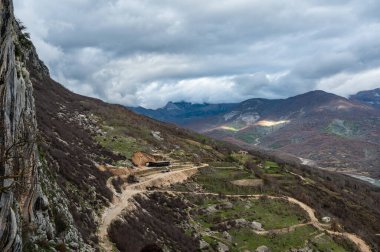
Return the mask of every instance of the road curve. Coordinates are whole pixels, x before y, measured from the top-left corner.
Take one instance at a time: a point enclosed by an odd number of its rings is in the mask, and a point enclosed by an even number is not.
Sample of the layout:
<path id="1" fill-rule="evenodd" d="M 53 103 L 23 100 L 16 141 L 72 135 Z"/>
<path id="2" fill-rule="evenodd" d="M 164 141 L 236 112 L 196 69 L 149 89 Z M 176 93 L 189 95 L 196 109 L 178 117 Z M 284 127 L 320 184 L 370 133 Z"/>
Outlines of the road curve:
<path id="1" fill-rule="evenodd" d="M 105 251 L 112 251 L 114 246 L 109 240 L 107 231 L 113 220 L 121 214 L 123 210 L 128 208 L 130 206 L 129 201 L 132 197 L 140 193 L 147 192 L 146 188 L 150 186 L 161 186 L 181 182 L 185 180 L 192 175 L 196 173 L 199 168 L 207 167 L 207 164 L 202 164 L 200 165 L 185 169 L 172 171 L 167 173 L 158 173 L 147 176 L 147 180 L 138 183 L 129 185 L 125 187 L 123 192 L 113 204 L 104 211 L 98 233 L 98 238 L 99 236 L 101 248 Z M 274 196 L 263 194 L 257 194 L 253 195 L 224 195 L 225 197 L 232 198 L 241 198 L 246 197 L 259 199 L 265 197 L 272 199 L 283 199 L 289 202 L 297 205 L 307 212 L 310 219 L 309 223 L 319 230 L 335 236 L 340 236 L 350 240 L 356 245 L 361 252 L 371 252 L 370 246 L 362 239 L 357 235 L 345 232 L 337 232 L 326 229 L 324 224 L 320 223 L 313 209 L 304 203 L 294 198 L 286 196 Z M 184 192 L 165 190 L 157 190 L 157 191 L 175 194 L 188 194 L 211 195 L 217 196 L 220 194 L 214 193 L 190 192 Z"/>
<path id="2" fill-rule="evenodd" d="M 272 199 L 282 199 L 286 200 L 291 203 L 295 204 L 302 208 L 305 212 L 306 211 L 310 219 L 310 224 L 319 230 L 324 231 L 331 235 L 340 236 L 348 239 L 352 241 L 358 248 L 362 252 L 370 252 L 372 251 L 369 245 L 362 239 L 357 235 L 345 232 L 337 232 L 326 229 L 324 224 L 320 223 L 318 219 L 315 214 L 315 211 L 310 207 L 304 203 L 294 198 L 286 196 L 273 196 L 262 194 L 258 194 L 256 195 L 224 195 L 225 197 L 230 198 L 239 198 L 246 197 L 259 199 L 265 197 Z M 189 194 L 212 195 L 217 196 L 220 194 L 214 193 L 210 193 L 188 192 L 166 191 L 167 192 L 175 194 Z"/>
<path id="3" fill-rule="evenodd" d="M 198 169 L 203 168 L 208 166 L 208 164 L 201 164 L 199 165 L 184 169 L 171 171 L 172 172 L 163 173 L 159 172 L 154 174 L 149 175 L 145 181 L 144 181 L 126 186 L 121 194 L 115 195 L 116 196 L 113 203 L 107 208 L 104 211 L 101 218 L 101 222 L 98 231 L 98 236 L 100 241 L 100 245 L 103 251 L 113 251 L 114 247 L 108 236 L 108 229 L 114 219 L 120 215 L 124 209 L 126 209 L 130 206 L 129 201 L 134 196 L 140 193 L 145 192 L 147 187 L 154 186 L 159 186 L 168 185 L 181 182 L 185 180 L 189 177 L 196 173 Z M 112 188 L 110 188 L 113 192 Z"/>

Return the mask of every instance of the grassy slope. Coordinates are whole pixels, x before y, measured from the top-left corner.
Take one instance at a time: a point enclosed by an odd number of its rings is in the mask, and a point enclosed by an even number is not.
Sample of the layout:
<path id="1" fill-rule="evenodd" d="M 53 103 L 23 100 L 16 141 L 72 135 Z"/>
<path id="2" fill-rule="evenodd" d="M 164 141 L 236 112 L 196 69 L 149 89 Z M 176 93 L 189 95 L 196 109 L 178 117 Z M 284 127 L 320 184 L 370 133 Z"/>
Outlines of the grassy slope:
<path id="1" fill-rule="evenodd" d="M 40 133 L 39 140 L 39 148 L 52 174 L 52 179 L 56 180 L 60 188 L 69 201 L 69 208 L 77 226 L 86 242 L 96 247 L 98 242 L 96 235 L 97 221 L 96 219 L 112 197 L 112 193 L 106 186 L 107 179 L 112 175 L 108 172 L 98 169 L 95 164 L 116 164 L 129 158 L 134 151 L 150 151 L 154 149 L 166 153 L 173 151 L 173 155 L 180 159 L 197 162 L 204 160 L 213 161 L 221 160 L 227 150 L 223 145 L 200 135 L 177 127 L 173 125 L 162 123 L 136 114 L 119 105 L 108 104 L 99 100 L 74 94 L 50 78 L 46 73 L 42 73 L 38 67 L 30 61 L 28 65 L 34 89 L 38 125 Z M 160 131 L 163 140 L 158 140 L 152 135 L 152 131 Z M 87 197 L 91 194 L 95 197 Z"/>
<path id="2" fill-rule="evenodd" d="M 70 200 L 70 209 L 83 236 L 90 243 L 96 244 L 96 222 L 94 218 L 111 197 L 111 193 L 106 186 L 106 181 L 111 174 L 97 169 L 92 161 L 112 163 L 127 158 L 134 150 L 141 149 L 146 150 L 157 149 L 166 152 L 170 152 L 174 150 L 173 155 L 180 159 L 198 162 L 214 162 L 229 158 L 228 154 L 233 147 L 209 139 L 197 134 L 135 114 L 120 106 L 108 104 L 98 100 L 74 94 L 30 66 L 31 77 L 34 85 L 39 128 L 41 132 L 40 149 L 45 154 L 47 162 L 61 188 Z M 322 213 L 331 213 L 344 222 L 351 231 L 355 229 L 374 244 L 378 242 L 374 234 L 379 232 L 378 227 L 379 214 L 376 206 L 379 193 L 363 185 L 356 187 L 354 180 L 324 173 L 317 174 L 307 170 L 299 170 L 293 167 L 298 172 L 303 172 L 305 176 L 309 176 L 313 183 L 303 185 L 297 178 L 288 175 L 268 176 L 271 185 L 267 188 L 268 192 L 288 194 L 297 198 L 313 206 Z M 75 119 L 77 114 L 82 114 L 89 118 L 94 115 L 97 119 L 97 126 L 120 141 L 113 142 L 103 138 Z M 224 182 L 213 185 L 209 190 L 230 192 L 249 193 L 263 189 L 238 189 Z M 239 178 L 243 175 L 252 176 L 248 173 L 242 175 L 240 171 L 214 178 L 221 181 L 227 177 Z M 161 141 L 152 136 L 151 131 L 160 131 L 164 140 Z M 276 174 L 276 168 L 269 163 L 269 170 Z M 95 193 L 95 198 L 86 197 L 90 194 Z M 239 162 L 244 163 L 244 157 L 240 157 Z M 82 205 L 91 206 L 82 209 Z M 336 179 L 332 184 L 332 178 Z"/>
<path id="3" fill-rule="evenodd" d="M 195 219 L 207 225 L 214 225 L 221 222 L 233 219 L 243 218 L 249 221 L 257 221 L 263 224 L 263 228 L 268 229 L 279 229 L 302 223 L 307 221 L 307 218 L 304 212 L 297 206 L 288 204 L 287 202 L 280 200 L 270 200 L 266 199 L 254 200 L 246 199 L 248 200 L 241 200 L 233 202 L 233 208 L 229 209 L 221 210 L 211 213 L 199 214 L 195 216 Z M 214 199 L 207 202 L 199 207 L 200 210 L 211 206 L 214 206 L 223 201 Z"/>

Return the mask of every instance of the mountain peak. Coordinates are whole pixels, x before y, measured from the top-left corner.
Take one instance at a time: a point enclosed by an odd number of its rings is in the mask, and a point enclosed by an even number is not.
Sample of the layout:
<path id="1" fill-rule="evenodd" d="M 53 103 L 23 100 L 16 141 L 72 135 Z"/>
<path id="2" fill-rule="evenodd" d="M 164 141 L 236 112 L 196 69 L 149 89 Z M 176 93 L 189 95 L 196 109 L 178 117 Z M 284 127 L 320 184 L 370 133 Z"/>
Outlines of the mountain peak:
<path id="1" fill-rule="evenodd" d="M 331 93 L 321 90 L 314 90 L 312 91 L 307 92 L 303 94 L 301 94 L 293 97 L 287 98 L 290 99 L 296 97 L 324 97 L 332 99 L 334 98 L 339 99 L 346 99 L 342 97 L 335 94 Z"/>
<path id="2" fill-rule="evenodd" d="M 163 108 L 163 109 L 168 111 L 173 110 L 180 110 L 179 106 L 175 103 L 170 101 L 170 102 L 167 103 Z"/>
<path id="3" fill-rule="evenodd" d="M 380 108 L 380 88 L 375 88 L 377 89 L 363 91 L 356 93 L 358 94 L 352 95 L 350 96 L 350 100 L 351 100 L 369 105 L 376 108 Z"/>

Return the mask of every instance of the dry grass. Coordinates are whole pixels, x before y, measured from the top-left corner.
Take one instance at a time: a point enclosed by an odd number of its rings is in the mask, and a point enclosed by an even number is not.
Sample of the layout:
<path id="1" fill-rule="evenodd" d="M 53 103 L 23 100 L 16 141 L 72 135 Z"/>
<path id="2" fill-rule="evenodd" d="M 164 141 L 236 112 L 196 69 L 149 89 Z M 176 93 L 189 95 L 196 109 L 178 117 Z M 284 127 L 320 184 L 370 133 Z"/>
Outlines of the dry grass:
<path id="1" fill-rule="evenodd" d="M 238 186 L 251 187 L 257 187 L 265 185 L 262 179 L 240 179 L 242 180 L 237 180 L 231 181 L 231 183 Z"/>

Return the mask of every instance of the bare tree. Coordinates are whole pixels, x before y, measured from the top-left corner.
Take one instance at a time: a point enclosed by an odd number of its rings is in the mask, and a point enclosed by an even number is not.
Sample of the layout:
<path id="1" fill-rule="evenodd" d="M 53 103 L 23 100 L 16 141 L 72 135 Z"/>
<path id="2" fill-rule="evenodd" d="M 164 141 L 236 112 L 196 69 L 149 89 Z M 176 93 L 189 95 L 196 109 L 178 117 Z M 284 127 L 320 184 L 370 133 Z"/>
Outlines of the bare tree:
<path id="1" fill-rule="evenodd" d="M 4 123 L 1 124 L 0 129 L 3 134 L 0 149 L 0 170 L 2 174 L 0 176 L 0 194 L 9 190 L 13 188 L 17 184 L 19 180 L 23 178 L 27 167 L 23 163 L 26 153 L 32 153 L 33 151 L 35 141 L 33 135 L 26 129 L 31 125 L 24 121 L 20 121 L 18 125 L 24 129 L 20 135 L 9 145 L 5 142 L 5 132 Z M 13 167 L 10 174 L 6 174 L 6 167 Z M 29 168 L 34 169 L 36 165 L 33 159 L 33 162 Z M 11 183 L 6 185 L 5 182 L 8 179 L 12 179 Z M 24 124 L 21 126 L 21 122 Z"/>

